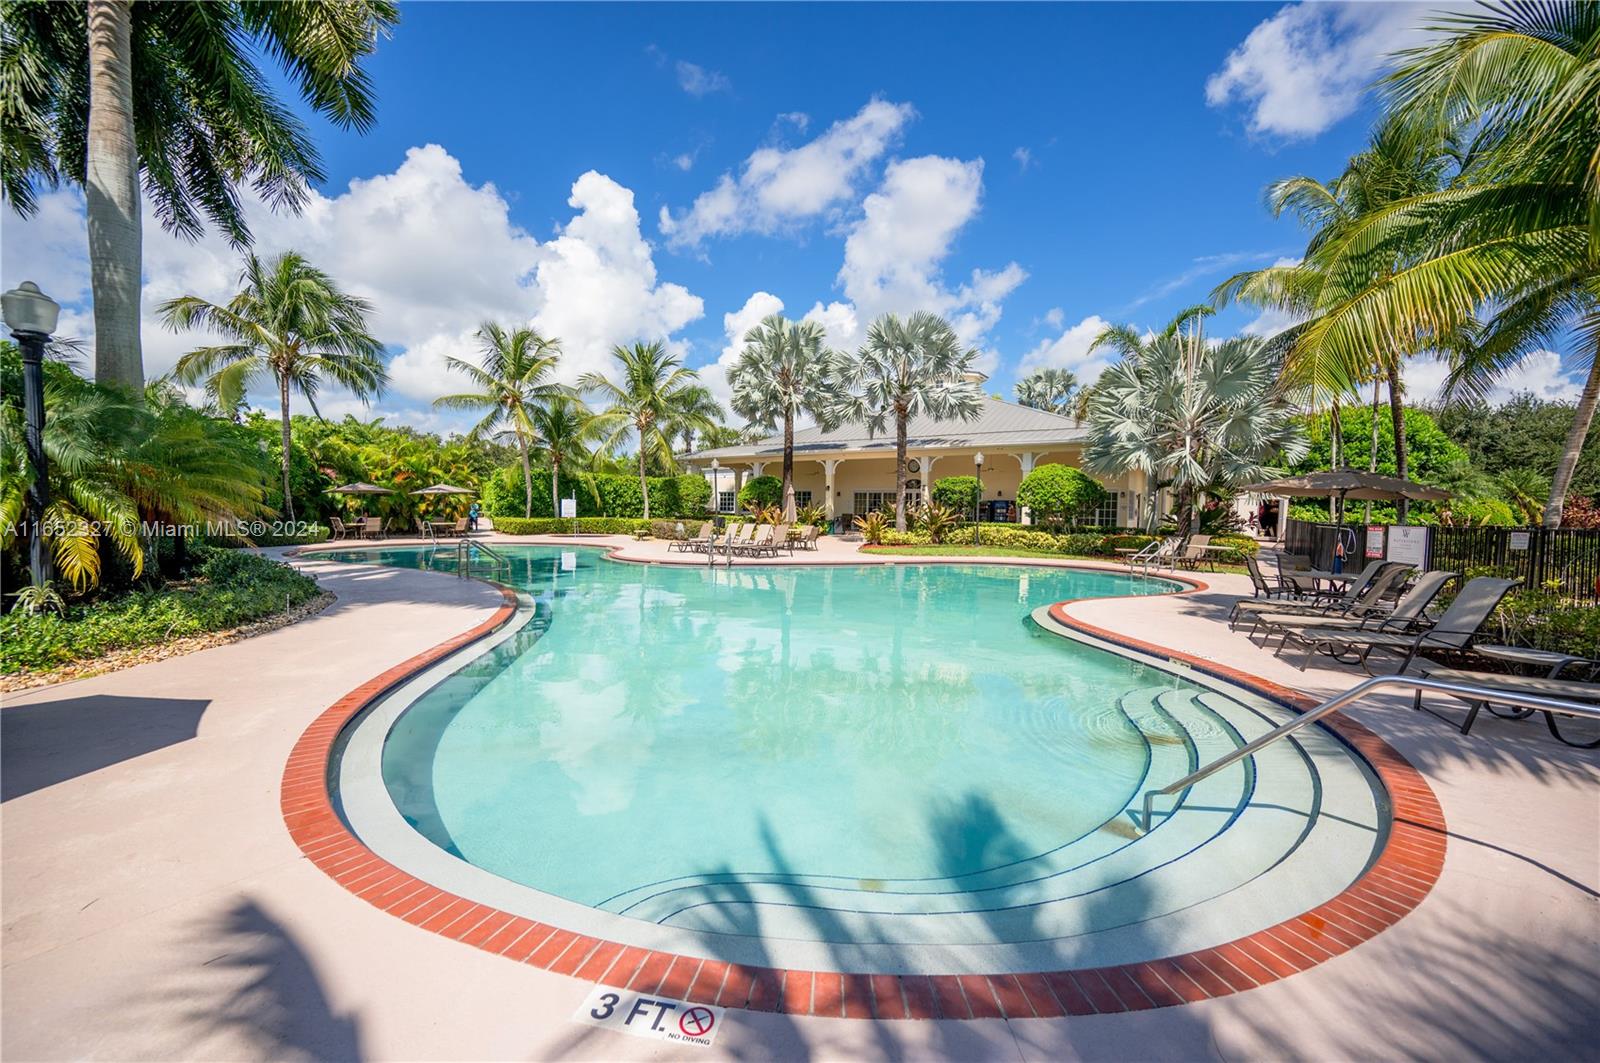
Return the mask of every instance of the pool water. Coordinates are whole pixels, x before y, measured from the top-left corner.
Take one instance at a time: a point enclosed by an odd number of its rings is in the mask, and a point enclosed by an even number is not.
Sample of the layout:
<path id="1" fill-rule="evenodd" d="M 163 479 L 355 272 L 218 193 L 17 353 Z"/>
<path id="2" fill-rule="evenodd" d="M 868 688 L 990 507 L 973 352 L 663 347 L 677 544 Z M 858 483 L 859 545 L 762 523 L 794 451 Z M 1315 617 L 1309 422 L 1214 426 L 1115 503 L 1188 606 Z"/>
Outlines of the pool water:
<path id="1" fill-rule="evenodd" d="M 397 811 L 434 846 L 499 878 L 621 916 L 699 932 L 778 935 L 821 941 L 1024 941 L 1104 930 L 1187 909 L 1268 873 L 1304 844 L 1322 807 L 1329 760 L 1370 824 L 1356 850 L 1378 837 L 1378 801 L 1359 765 L 1325 734 L 1280 744 L 1273 807 L 1295 811 L 1256 855 L 1140 882 L 1220 841 L 1258 799 L 1260 755 L 1187 794 L 1191 809 L 1142 841 L 1131 812 L 1143 794 L 1274 725 L 1279 719 L 1148 665 L 1044 631 L 1029 614 L 1064 599 L 1171 592 L 1173 583 L 1107 572 L 1008 566 L 674 567 L 619 564 L 592 550 L 515 547 L 506 581 L 532 600 L 532 618 L 513 635 L 416 699 L 394 721 L 382 742 L 381 777 Z M 454 550 L 396 549 L 337 555 L 409 567 L 451 567 Z M 1332 872 L 1342 888 L 1371 854 L 1348 850 Z"/>

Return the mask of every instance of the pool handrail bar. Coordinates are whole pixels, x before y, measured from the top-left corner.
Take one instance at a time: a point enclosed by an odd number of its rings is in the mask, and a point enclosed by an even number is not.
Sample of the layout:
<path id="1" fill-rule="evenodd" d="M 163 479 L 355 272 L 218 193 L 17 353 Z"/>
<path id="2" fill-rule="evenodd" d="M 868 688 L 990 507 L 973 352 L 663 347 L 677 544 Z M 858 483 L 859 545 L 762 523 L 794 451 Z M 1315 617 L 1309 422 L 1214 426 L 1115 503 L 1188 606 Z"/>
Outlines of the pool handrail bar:
<path id="1" fill-rule="evenodd" d="M 1417 691 L 1442 693 L 1478 701 L 1512 705 L 1522 708 L 1555 712 L 1600 720 L 1600 708 L 1575 702 L 1474 684 L 1468 684 L 1404 675 L 1384 675 L 1367 679 L 1279 726 L 1273 730 L 1209 763 L 1170 785 L 1144 792 L 1139 829 L 1146 834 L 1152 828 L 1154 799 L 1159 796 L 1169 796 L 1182 791 L 1274 742 L 1335 712 L 1378 688 L 1401 687 Z"/>
<path id="2" fill-rule="evenodd" d="M 494 560 L 494 571 L 498 572 L 503 569 L 509 571 L 510 559 L 485 543 L 462 538 L 456 541 L 457 572 L 458 576 L 464 578 L 470 575 L 471 559 L 469 548 L 477 548 Z"/>

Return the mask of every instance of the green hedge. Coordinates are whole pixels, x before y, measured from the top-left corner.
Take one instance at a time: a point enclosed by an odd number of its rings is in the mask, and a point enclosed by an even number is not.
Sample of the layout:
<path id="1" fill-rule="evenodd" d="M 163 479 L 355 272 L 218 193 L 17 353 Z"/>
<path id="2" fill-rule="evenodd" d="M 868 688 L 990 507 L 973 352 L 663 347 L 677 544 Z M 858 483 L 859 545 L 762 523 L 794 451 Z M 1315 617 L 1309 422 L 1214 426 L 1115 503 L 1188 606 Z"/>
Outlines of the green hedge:
<path id="1" fill-rule="evenodd" d="M 737 495 L 738 505 L 743 509 L 749 511 L 760 508 L 782 505 L 782 479 L 775 476 L 758 476 L 747 481 Z"/>
<path id="2" fill-rule="evenodd" d="M 932 501 L 951 508 L 958 514 L 973 515 L 979 498 L 979 482 L 976 476 L 952 476 L 940 478 L 934 481 L 930 489 L 930 497 Z"/>
<path id="3" fill-rule="evenodd" d="M 51 613 L 29 614 L 16 609 L 0 618 L 0 673 L 11 674 L 26 670 L 46 670 L 115 651 L 163 643 L 172 639 L 223 630 L 284 611 L 285 607 L 305 603 L 318 592 L 315 580 L 289 567 L 247 551 L 195 548 L 204 557 L 192 579 L 156 590 L 139 591 L 91 604 L 71 606 L 63 616 Z"/>
<path id="4" fill-rule="evenodd" d="M 1057 534 L 1031 527 L 1005 524 L 984 524 L 979 526 L 979 545 L 1031 550 L 1074 556 L 1119 556 L 1119 549 L 1137 550 L 1160 540 L 1154 535 L 1089 531 L 1075 531 Z M 1254 556 L 1260 546 L 1248 536 L 1214 536 L 1211 544 L 1232 547 L 1229 551 L 1221 553 L 1217 559 L 1223 563 L 1242 564 L 1246 556 Z M 931 545 L 927 533 L 914 531 L 902 533 L 890 531 L 884 535 L 883 545 Z M 946 537 L 946 545 L 969 545 L 972 541 L 972 526 L 969 522 Z"/>
<path id="5" fill-rule="evenodd" d="M 545 517 L 528 518 L 514 517 L 493 517 L 492 521 L 494 530 L 510 535 L 554 535 L 569 534 L 573 532 L 574 520 Z M 635 534 L 648 528 L 651 522 L 638 518 L 604 517 L 579 517 L 576 522 L 579 534 Z"/>
<path id="6" fill-rule="evenodd" d="M 561 498 L 576 496 L 578 517 L 643 517 L 643 497 L 637 476 L 611 474 L 577 477 L 563 473 L 560 479 Z M 652 517 L 675 518 L 703 516 L 710 499 L 710 483 L 699 474 L 685 474 L 677 477 L 649 477 Z M 484 512 L 492 518 L 524 518 L 524 487 L 520 466 L 513 465 L 502 469 L 484 482 L 482 497 Z M 534 469 L 533 474 L 533 518 L 554 518 L 549 469 Z"/>
<path id="7" fill-rule="evenodd" d="M 1563 600 L 1557 595 L 1534 591 L 1509 595 L 1498 608 L 1491 623 L 1499 622 L 1504 641 L 1512 644 L 1600 659 L 1600 608 Z"/>

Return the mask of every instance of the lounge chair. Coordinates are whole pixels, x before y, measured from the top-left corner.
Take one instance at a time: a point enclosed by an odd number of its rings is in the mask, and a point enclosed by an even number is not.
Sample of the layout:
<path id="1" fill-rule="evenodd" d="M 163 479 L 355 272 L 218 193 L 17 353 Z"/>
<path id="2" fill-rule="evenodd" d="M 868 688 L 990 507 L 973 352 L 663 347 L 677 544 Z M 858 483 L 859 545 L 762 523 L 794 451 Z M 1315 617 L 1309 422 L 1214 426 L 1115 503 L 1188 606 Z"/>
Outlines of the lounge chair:
<path id="1" fill-rule="evenodd" d="M 1316 618 L 1275 615 L 1260 617 L 1258 622 L 1266 628 L 1263 645 L 1276 633 L 1281 636 L 1277 652 L 1280 654 L 1289 641 L 1303 642 L 1302 632 L 1308 628 L 1374 631 L 1397 633 L 1414 632 L 1427 624 L 1426 609 L 1457 573 L 1434 569 L 1420 577 L 1397 601 L 1392 608 L 1385 608 L 1375 602 L 1382 594 L 1381 590 L 1371 603 L 1360 601 L 1342 617 L 1327 616 Z M 1370 586 L 1377 587 L 1389 575 L 1386 573 Z M 1405 572 L 1403 567 L 1399 571 L 1402 578 Z"/>
<path id="2" fill-rule="evenodd" d="M 1236 627 L 1237 623 L 1246 617 L 1255 617 L 1282 613 L 1301 616 L 1338 615 L 1349 609 L 1378 576 L 1385 570 L 1396 566 L 1407 567 L 1397 562 L 1378 560 L 1370 562 L 1347 586 L 1339 596 L 1319 600 L 1313 595 L 1301 600 L 1283 600 L 1239 599 L 1229 616 L 1230 627 Z M 1293 581 L 1281 576 L 1292 587 Z"/>
<path id="3" fill-rule="evenodd" d="M 1430 649 L 1464 651 L 1469 649 L 1479 630 L 1509 592 L 1522 582 L 1518 579 L 1479 577 L 1469 581 L 1434 624 L 1416 633 L 1352 630 L 1329 627 L 1311 627 L 1302 632 L 1300 639 L 1307 647 L 1306 657 L 1299 667 L 1303 670 L 1318 650 L 1325 650 L 1343 663 L 1358 663 L 1371 674 L 1367 659 L 1374 650 L 1383 649 L 1403 656 L 1400 672 L 1404 672 L 1420 652 Z"/>
<path id="4" fill-rule="evenodd" d="M 1268 613 L 1257 612 L 1248 637 L 1254 637 L 1264 625 L 1267 629 L 1264 644 L 1275 624 L 1291 627 L 1323 626 L 1323 621 L 1338 621 L 1326 626 L 1345 627 L 1345 622 L 1390 614 L 1396 605 L 1383 605 L 1383 600 L 1404 585 L 1411 572 L 1410 566 L 1399 563 L 1386 563 L 1353 599 L 1346 596 L 1328 604 L 1310 603 L 1301 610 L 1281 610 Z"/>
<path id="5" fill-rule="evenodd" d="M 735 551 L 743 556 L 755 557 L 767 552 L 771 547 L 774 529 L 772 525 L 763 524 L 756 527 L 754 533 L 750 539 L 741 544 L 736 544 Z"/>
<path id="6" fill-rule="evenodd" d="M 1305 597 L 1315 597 L 1319 594 L 1314 580 L 1298 577 L 1295 573 L 1310 570 L 1310 556 L 1280 552 L 1275 558 L 1280 580 L 1293 589 L 1293 593 Z"/>
<path id="7" fill-rule="evenodd" d="M 341 540 L 347 537 L 350 533 L 342 520 L 337 517 L 330 517 L 329 521 L 331 532 L 331 540 L 336 541 Z"/>
<path id="8" fill-rule="evenodd" d="M 793 549 L 789 539 L 791 524 L 780 523 L 774 527 L 770 540 L 768 551 L 772 556 L 776 557 L 780 549 L 787 549 L 792 557 Z"/>
<path id="9" fill-rule="evenodd" d="M 1447 667 L 1427 661 L 1416 663 L 1414 670 L 1429 678 L 1495 689 L 1580 702 L 1600 702 L 1600 683 L 1536 676 L 1522 676 L 1480 672 Z M 1587 741 L 1576 741 L 1563 735 L 1556 725 L 1554 712 L 1542 710 L 1548 729 L 1555 738 L 1567 745 L 1585 749 L 1600 748 L 1600 737 Z M 1467 702 L 1471 707 L 1459 729 L 1467 735 L 1482 710 L 1492 702 L 1463 695 L 1450 695 Z M 1412 707 L 1421 710 L 1423 691 L 1417 690 Z"/>
<path id="10" fill-rule="evenodd" d="M 796 548 L 814 551 L 818 549 L 817 545 L 821 530 L 816 525 L 809 525 L 800 531 L 799 535 L 790 541 L 791 551 Z"/>
<path id="11" fill-rule="evenodd" d="M 681 552 L 699 549 L 712 541 L 713 535 L 713 522 L 708 520 L 702 523 L 697 533 L 693 536 L 674 541 L 668 545 L 669 552 L 675 545 Z"/>
<path id="12" fill-rule="evenodd" d="M 1212 536 L 1196 534 L 1190 537 L 1181 552 L 1173 558 L 1174 566 L 1195 569 L 1202 563 L 1210 563 L 1214 569 L 1214 560 L 1207 549 Z"/>
<path id="13" fill-rule="evenodd" d="M 1252 583 L 1254 598 L 1271 600 L 1293 595 L 1296 590 L 1285 582 L 1281 576 L 1267 576 L 1262 569 L 1258 560 L 1253 556 L 1247 556 L 1245 560 L 1248 573 Z"/>

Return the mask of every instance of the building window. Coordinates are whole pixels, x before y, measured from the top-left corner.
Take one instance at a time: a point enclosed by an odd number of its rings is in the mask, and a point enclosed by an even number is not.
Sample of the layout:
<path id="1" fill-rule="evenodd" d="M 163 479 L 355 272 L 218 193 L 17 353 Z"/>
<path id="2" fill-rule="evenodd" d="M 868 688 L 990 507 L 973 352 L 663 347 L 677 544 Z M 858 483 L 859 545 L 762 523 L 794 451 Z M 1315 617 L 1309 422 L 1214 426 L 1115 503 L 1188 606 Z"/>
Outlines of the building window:
<path id="1" fill-rule="evenodd" d="M 1119 526 L 1120 520 L 1122 492 L 1107 492 L 1105 497 L 1099 505 L 1083 514 L 1083 525 L 1089 527 L 1111 528 Z"/>
<path id="2" fill-rule="evenodd" d="M 808 490 L 795 490 L 795 500 L 797 508 L 806 508 L 812 505 L 813 492 Z"/>
<path id="3" fill-rule="evenodd" d="M 895 492 L 891 491 L 883 492 L 879 491 L 859 492 L 854 492 L 854 506 L 853 513 L 857 515 L 864 515 L 873 512 L 881 511 L 893 506 L 895 499 Z"/>
<path id="4" fill-rule="evenodd" d="M 719 491 L 717 498 L 717 511 L 723 513 L 731 513 L 735 512 L 736 504 L 736 493 L 733 491 Z"/>

